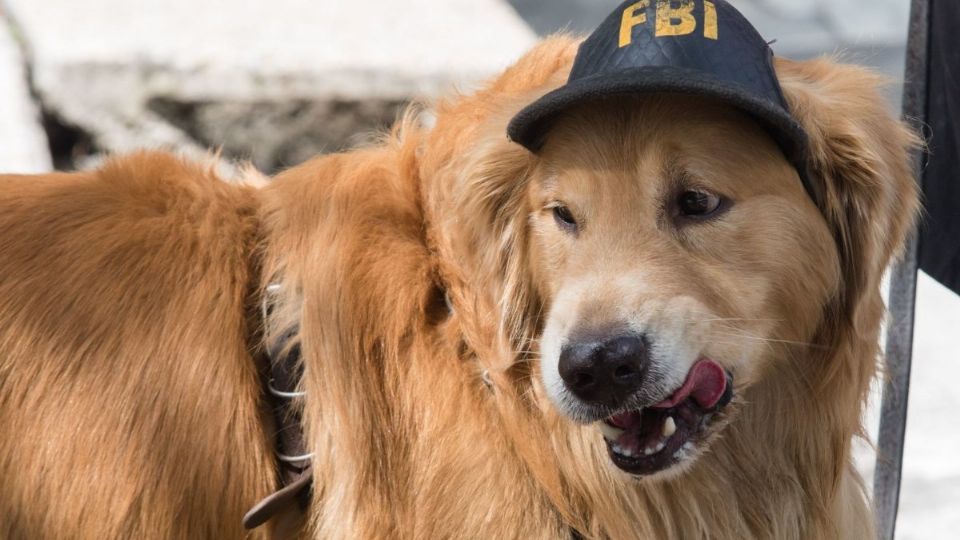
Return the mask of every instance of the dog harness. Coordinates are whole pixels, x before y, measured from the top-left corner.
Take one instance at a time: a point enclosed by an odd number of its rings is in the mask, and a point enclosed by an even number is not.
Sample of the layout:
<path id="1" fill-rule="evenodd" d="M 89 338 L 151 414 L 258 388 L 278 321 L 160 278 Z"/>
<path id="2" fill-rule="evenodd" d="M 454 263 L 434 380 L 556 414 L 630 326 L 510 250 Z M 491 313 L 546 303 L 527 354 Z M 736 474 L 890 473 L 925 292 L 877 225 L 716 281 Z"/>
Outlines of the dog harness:
<path id="1" fill-rule="evenodd" d="M 258 527 L 285 508 L 296 503 L 302 512 L 308 507 L 313 478 L 311 463 L 312 454 L 307 453 L 303 432 L 301 407 L 297 400 L 305 399 L 306 393 L 298 390 L 303 372 L 300 343 L 294 339 L 300 329 L 293 327 L 281 333 L 278 338 L 266 344 L 263 354 L 258 355 L 258 369 L 265 399 L 271 411 L 276 431 L 274 443 L 280 478 L 281 488 L 263 499 L 251 508 L 243 518 L 243 525 L 248 530 Z M 261 320 L 265 329 L 277 295 L 280 290 L 280 284 L 272 284 L 267 287 L 261 306 Z"/>
<path id="2" fill-rule="evenodd" d="M 301 346 L 295 339 L 299 328 L 291 327 L 272 342 L 267 344 L 263 354 L 257 355 L 257 366 L 265 398 L 271 411 L 276 431 L 274 443 L 280 478 L 281 487 L 254 505 L 244 516 L 242 522 L 245 529 L 251 530 L 262 525 L 282 511 L 294 504 L 304 513 L 309 506 L 311 490 L 313 485 L 312 454 L 306 452 L 306 446 L 303 432 L 301 406 L 296 401 L 306 399 L 306 393 L 298 389 L 303 373 Z M 279 289 L 280 284 L 272 284 L 267 287 L 261 306 L 261 321 L 265 329 Z M 482 370 L 481 378 L 487 388 L 493 391 L 493 385 L 487 370 Z M 582 536 L 576 529 L 570 528 L 571 540 L 582 540 Z M 452 314 L 454 310 L 449 298 L 445 293 L 444 297 L 447 310 Z"/>

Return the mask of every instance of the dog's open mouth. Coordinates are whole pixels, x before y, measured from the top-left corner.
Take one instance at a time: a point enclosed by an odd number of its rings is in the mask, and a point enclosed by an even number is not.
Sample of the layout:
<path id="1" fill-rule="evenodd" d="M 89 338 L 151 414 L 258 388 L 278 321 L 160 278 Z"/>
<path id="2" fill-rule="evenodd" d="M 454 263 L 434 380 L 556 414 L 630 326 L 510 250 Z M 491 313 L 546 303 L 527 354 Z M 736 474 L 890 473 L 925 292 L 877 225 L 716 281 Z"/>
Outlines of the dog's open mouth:
<path id="1" fill-rule="evenodd" d="M 714 361 L 702 358 L 690 369 L 684 383 L 666 399 L 645 408 L 619 413 L 605 419 L 600 424 L 612 462 L 622 470 L 634 475 L 650 475 L 666 469 L 688 457 L 696 448 L 696 444 L 705 437 L 707 428 L 715 414 L 730 402 L 733 396 L 732 376 Z"/>

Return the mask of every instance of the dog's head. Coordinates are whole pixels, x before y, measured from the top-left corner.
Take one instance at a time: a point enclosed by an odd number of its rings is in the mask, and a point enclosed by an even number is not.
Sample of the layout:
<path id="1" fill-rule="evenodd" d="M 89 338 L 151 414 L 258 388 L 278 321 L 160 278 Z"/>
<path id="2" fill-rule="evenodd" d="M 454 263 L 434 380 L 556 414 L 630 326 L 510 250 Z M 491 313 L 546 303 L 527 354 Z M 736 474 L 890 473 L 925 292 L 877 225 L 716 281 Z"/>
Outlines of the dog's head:
<path id="1" fill-rule="evenodd" d="M 739 397 L 778 374 L 781 380 L 798 374 L 789 398 L 812 399 L 834 378 L 848 376 L 855 397 L 862 398 L 874 366 L 831 366 L 828 356 L 839 335 L 854 336 L 871 351 L 881 316 L 878 288 L 883 270 L 902 241 L 918 206 L 907 157 L 915 138 L 886 111 L 874 74 L 824 60 L 800 64 L 779 62 L 778 70 L 790 107 L 810 136 L 810 175 L 823 197 L 815 203 L 772 137 L 749 116 L 719 101 L 678 95 L 624 97 L 582 104 L 558 118 L 537 155 L 504 140 L 501 132 L 510 114 L 563 79 L 563 65 L 552 78 L 542 73 L 570 52 L 549 41 L 487 90 L 442 113 L 432 139 L 445 147 L 442 167 L 428 156 L 421 174 L 436 186 L 425 191 L 441 254 L 449 256 L 448 280 L 475 295 L 469 305 L 487 304 L 499 316 L 516 352 L 538 342 L 539 366 L 533 385 L 559 413 L 576 423 L 597 425 L 596 438 L 605 440 L 610 460 L 621 470 L 642 476 L 681 471 L 707 448 L 740 408 L 759 406 Z"/>
<path id="2" fill-rule="evenodd" d="M 625 471 L 644 475 L 660 472 L 697 454 L 717 430 L 737 383 L 747 383 L 761 376 L 770 340 L 800 342 L 811 338 L 827 299 L 835 293 L 840 269 L 830 229 L 803 188 L 796 170 L 787 162 L 772 139 L 749 117 L 717 102 L 682 96 L 665 95 L 592 103 L 571 111 L 556 123 L 533 167 L 528 191 L 534 283 L 548 308 L 540 341 L 541 376 L 547 394 L 561 412 L 577 422 L 597 423 L 606 438 L 612 462 Z"/>

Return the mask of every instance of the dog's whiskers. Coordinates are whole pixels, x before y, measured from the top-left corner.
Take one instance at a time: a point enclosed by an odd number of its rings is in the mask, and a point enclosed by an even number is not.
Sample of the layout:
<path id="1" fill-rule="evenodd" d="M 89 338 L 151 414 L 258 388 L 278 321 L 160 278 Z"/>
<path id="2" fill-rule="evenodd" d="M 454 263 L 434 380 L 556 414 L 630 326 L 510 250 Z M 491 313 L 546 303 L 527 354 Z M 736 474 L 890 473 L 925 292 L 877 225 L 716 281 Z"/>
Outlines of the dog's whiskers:
<path id="1" fill-rule="evenodd" d="M 759 318 L 707 318 L 705 319 L 698 319 L 699 322 L 730 322 L 734 321 L 743 322 L 783 322 L 783 319 Z"/>
<path id="2" fill-rule="evenodd" d="M 825 347 L 816 343 L 795 341 L 761 337 L 744 333 L 728 332 L 726 333 L 714 333 L 710 335 L 715 335 L 757 341 L 774 344 L 782 344 L 824 349 Z"/>

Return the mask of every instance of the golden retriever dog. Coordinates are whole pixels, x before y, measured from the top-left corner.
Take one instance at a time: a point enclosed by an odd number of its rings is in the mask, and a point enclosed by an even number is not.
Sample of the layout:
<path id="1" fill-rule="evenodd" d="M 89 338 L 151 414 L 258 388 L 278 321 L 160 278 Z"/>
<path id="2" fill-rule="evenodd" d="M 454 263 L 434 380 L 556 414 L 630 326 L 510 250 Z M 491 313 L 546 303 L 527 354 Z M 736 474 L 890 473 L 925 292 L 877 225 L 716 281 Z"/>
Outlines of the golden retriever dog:
<path id="1" fill-rule="evenodd" d="M 565 82 L 578 41 L 558 36 L 545 41 L 480 91 L 438 102 L 435 125 L 423 128 L 412 113 L 379 146 L 314 160 L 280 174 L 266 185 L 224 183 L 205 167 L 153 152 L 112 159 L 98 171 L 0 179 L 0 536 L 7 538 L 235 538 L 239 537 L 370 538 L 872 538 L 870 502 L 849 455 L 878 361 L 878 334 L 884 314 L 879 282 L 913 222 L 918 205 L 909 156 L 917 139 L 887 111 L 872 73 L 825 59 L 775 64 L 791 110 L 810 136 L 810 176 L 824 191 L 818 207 L 775 143 L 750 117 L 718 102 L 679 95 L 634 96 L 583 104 L 559 120 L 541 153 L 532 154 L 505 137 L 506 123 L 524 105 Z M 255 359 L 280 330 L 294 327 L 302 355 L 302 423 L 313 459 L 314 486 L 302 518 L 295 507 L 265 528 L 244 533 L 240 518 L 252 504 L 279 486 L 271 416 L 266 409 Z M 642 370 L 619 364 L 605 375 L 582 371 L 579 360 L 592 354 L 643 357 Z M 595 395 L 603 377 L 631 382 L 630 390 Z M 265 321 L 259 314 L 264 291 L 272 283 L 281 287 Z"/>

